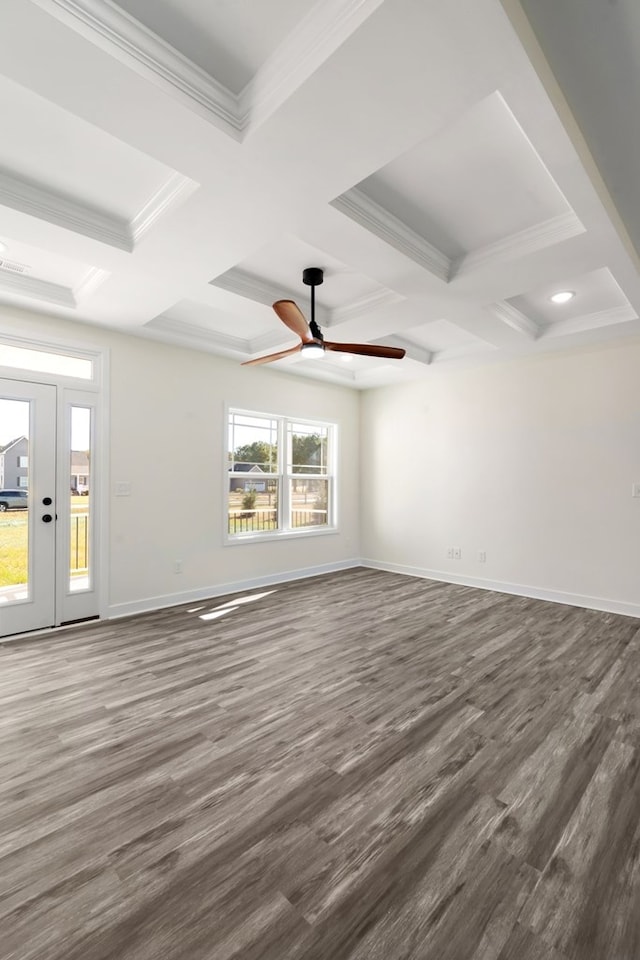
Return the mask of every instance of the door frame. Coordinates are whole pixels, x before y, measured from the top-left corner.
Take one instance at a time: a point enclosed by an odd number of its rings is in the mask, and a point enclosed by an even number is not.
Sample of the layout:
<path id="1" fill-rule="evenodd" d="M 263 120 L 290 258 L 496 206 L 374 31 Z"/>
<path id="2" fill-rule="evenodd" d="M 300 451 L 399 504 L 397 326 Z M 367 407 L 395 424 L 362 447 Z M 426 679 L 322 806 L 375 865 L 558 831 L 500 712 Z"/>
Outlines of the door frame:
<path id="1" fill-rule="evenodd" d="M 109 552 L 108 548 L 109 512 L 108 484 L 109 470 L 108 417 L 109 349 L 56 338 L 39 339 L 14 334 L 1 330 L 0 344 L 90 360 L 93 374 L 91 380 L 65 375 L 39 372 L 20 367 L 3 365 L 0 358 L 0 378 L 9 381 L 57 386 L 57 403 L 56 418 L 58 441 L 56 456 L 56 483 L 59 505 L 61 496 L 66 496 L 70 485 L 70 465 L 64 453 L 70 433 L 70 406 L 75 405 L 92 407 L 92 447 L 95 463 L 91 472 L 91 493 L 90 497 L 93 577 L 90 590 L 71 593 L 68 586 L 69 531 L 61 532 L 58 524 L 56 540 L 56 567 L 53 628 L 91 615 L 103 619 L 107 616 L 109 589 Z"/>

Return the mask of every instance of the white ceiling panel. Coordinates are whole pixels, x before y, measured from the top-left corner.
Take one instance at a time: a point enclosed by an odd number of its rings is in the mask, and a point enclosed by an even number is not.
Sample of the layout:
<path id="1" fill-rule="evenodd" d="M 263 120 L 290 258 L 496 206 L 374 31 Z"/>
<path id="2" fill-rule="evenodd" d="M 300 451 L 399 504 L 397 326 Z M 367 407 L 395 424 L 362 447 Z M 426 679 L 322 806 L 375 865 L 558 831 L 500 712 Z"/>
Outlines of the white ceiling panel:
<path id="1" fill-rule="evenodd" d="M 247 305 L 241 314 L 232 312 L 191 300 L 183 300 L 170 308 L 162 316 L 180 322 L 200 327 L 212 334 L 235 337 L 248 341 L 269 333 L 273 328 L 278 329 L 273 322 L 275 316 L 270 309 L 261 304 Z"/>
<path id="2" fill-rule="evenodd" d="M 0 140 L 0 170 L 43 187 L 55 194 L 63 195 L 96 210 L 108 211 L 111 216 L 126 221 L 131 220 L 162 187 L 174 172 L 170 168 L 126 144 L 93 125 L 80 120 L 69 112 L 17 85 L 4 80 L 0 84 L 0 114 L 2 118 L 2 136 Z"/>
<path id="3" fill-rule="evenodd" d="M 268 4 L 260 0 L 219 0 L 213 3 L 205 0 L 150 0 L 120 0 L 118 5 L 234 93 L 239 93 L 282 41 L 305 15 L 315 6 L 317 0 L 269 0 Z"/>
<path id="4" fill-rule="evenodd" d="M 545 327 L 569 320 L 630 308 L 630 303 L 608 268 L 601 268 L 578 276 L 570 277 L 563 283 L 544 283 L 528 293 L 512 298 L 508 302 L 540 326 Z M 557 304 L 550 299 L 552 295 L 561 291 L 569 291 L 575 294 L 567 303 Z"/>
<path id="5" fill-rule="evenodd" d="M 442 319 L 411 329 L 404 332 L 403 336 L 412 342 L 421 346 L 434 353 L 454 349 L 468 348 L 470 351 L 483 348 L 488 345 L 479 338 L 474 336 L 454 323 Z"/>
<path id="6" fill-rule="evenodd" d="M 569 211 L 569 206 L 501 95 L 495 93 L 474 106 L 434 137 L 418 145 L 359 184 L 359 189 L 448 256 L 454 259 L 502 240 Z"/>
<path id="7" fill-rule="evenodd" d="M 257 286 L 260 282 L 267 284 L 276 296 L 284 299 L 293 295 L 301 308 L 307 310 L 310 300 L 310 288 L 303 283 L 302 277 L 305 267 L 321 267 L 324 271 L 324 282 L 316 288 L 316 303 L 328 311 L 339 311 L 351 307 L 364 299 L 384 296 L 386 291 L 382 285 L 329 254 L 292 235 L 283 235 L 253 254 L 237 266 L 246 276 L 255 278 Z M 212 285 L 223 285 L 230 280 L 224 275 L 211 281 Z"/>
<path id="8" fill-rule="evenodd" d="M 25 277 L 30 277 L 72 288 L 76 287 L 83 279 L 91 268 L 91 265 L 71 260 L 50 251 L 46 251 L 5 237 L 0 237 L 7 249 L 0 254 L 0 269 L 7 270 Z"/>

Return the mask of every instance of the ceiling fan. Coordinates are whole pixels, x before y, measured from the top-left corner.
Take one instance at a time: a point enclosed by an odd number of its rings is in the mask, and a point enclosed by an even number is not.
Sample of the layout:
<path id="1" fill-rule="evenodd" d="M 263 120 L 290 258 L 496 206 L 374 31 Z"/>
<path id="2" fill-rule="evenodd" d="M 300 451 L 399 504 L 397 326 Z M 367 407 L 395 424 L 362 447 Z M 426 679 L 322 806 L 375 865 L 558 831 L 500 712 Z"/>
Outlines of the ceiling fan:
<path id="1" fill-rule="evenodd" d="M 294 301 L 290 300 L 278 300 L 273 304 L 273 308 L 279 318 L 289 329 L 300 337 L 300 343 L 289 349 L 247 361 L 241 365 L 255 365 L 271 362 L 302 351 L 304 357 L 319 356 L 326 350 L 336 352 L 390 359 L 402 359 L 405 355 L 405 350 L 397 347 L 370 344 L 338 343 L 325 340 L 323 335 L 315 319 L 315 288 L 323 283 L 323 269 L 310 266 L 303 271 L 303 283 L 311 287 L 311 318 L 309 324 Z"/>

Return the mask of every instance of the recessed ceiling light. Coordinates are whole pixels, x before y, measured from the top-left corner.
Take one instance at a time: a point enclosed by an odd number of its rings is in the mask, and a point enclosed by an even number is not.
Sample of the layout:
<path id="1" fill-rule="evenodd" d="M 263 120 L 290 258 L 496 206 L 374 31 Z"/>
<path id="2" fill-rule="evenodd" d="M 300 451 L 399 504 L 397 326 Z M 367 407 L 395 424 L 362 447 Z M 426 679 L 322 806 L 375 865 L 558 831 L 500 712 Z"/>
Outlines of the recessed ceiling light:
<path id="1" fill-rule="evenodd" d="M 559 291 L 551 296 L 550 299 L 553 303 L 559 304 L 563 304 L 569 301 L 574 298 L 576 292 L 570 291 Z"/>

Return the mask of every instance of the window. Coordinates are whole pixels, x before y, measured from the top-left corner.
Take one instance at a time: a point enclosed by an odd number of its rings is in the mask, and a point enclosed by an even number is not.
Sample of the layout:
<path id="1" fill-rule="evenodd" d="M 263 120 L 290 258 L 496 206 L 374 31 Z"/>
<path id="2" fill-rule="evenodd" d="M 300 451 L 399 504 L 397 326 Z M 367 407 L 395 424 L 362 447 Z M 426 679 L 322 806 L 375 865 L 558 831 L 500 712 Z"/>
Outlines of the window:
<path id="1" fill-rule="evenodd" d="M 332 424 L 232 410 L 229 414 L 227 452 L 228 478 L 227 501 L 227 532 L 230 540 L 251 539 L 255 537 L 321 533 L 335 528 L 335 459 L 336 427 Z"/>
<path id="2" fill-rule="evenodd" d="M 17 460 L 17 464 L 18 468 L 28 468 L 28 456 L 18 456 Z"/>
<path id="3" fill-rule="evenodd" d="M 37 350 L 30 347 L 18 346 L 3 342 L 0 345 L 0 366 L 22 369 L 39 373 L 46 373 L 77 378 L 90 381 L 94 376 L 94 364 L 92 359 L 51 351 Z"/>

